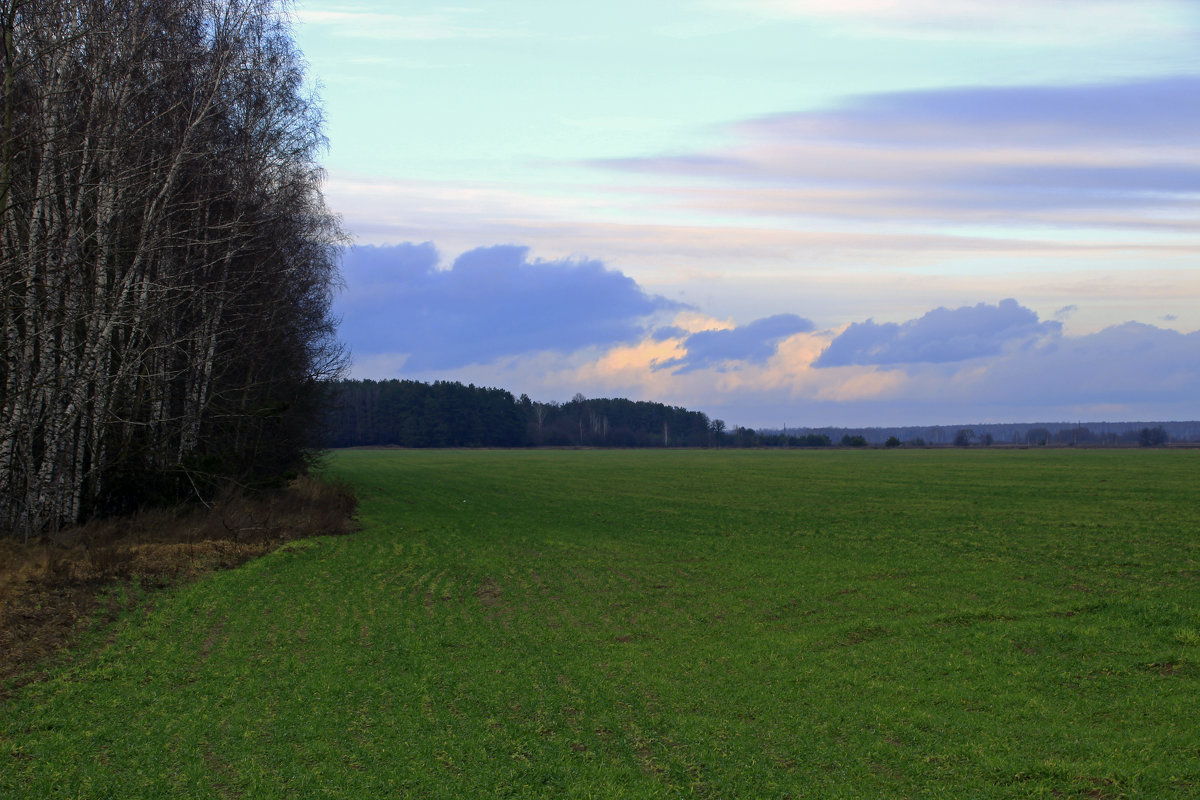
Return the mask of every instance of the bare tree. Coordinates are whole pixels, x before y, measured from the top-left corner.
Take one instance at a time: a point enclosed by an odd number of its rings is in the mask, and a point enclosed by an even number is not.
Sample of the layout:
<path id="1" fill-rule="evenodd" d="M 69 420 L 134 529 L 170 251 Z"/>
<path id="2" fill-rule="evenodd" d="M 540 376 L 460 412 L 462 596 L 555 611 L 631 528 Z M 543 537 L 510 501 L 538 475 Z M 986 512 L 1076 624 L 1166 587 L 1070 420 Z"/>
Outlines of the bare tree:
<path id="1" fill-rule="evenodd" d="M 0 376 L 0 525 L 27 537 L 95 513 L 124 510 L 148 499 L 170 499 L 222 479 L 248 480 L 301 464 L 307 412 L 315 410 L 321 378 L 338 374 L 342 361 L 328 310 L 341 231 L 322 203 L 316 156 L 322 146 L 319 107 L 303 93 L 301 63 L 291 43 L 286 16 L 274 0 L 0 0 L 4 67 L 3 171 L 0 175 L 0 339 L 5 357 Z"/>

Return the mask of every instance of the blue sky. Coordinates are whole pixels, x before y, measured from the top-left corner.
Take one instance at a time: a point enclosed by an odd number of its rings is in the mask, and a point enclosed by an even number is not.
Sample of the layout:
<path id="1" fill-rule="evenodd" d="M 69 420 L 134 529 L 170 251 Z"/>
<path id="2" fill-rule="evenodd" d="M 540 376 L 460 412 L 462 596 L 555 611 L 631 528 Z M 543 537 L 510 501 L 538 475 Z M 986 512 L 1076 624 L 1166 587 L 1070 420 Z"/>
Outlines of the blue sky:
<path id="1" fill-rule="evenodd" d="M 297 37 L 323 98 L 329 141 L 326 195 L 358 245 L 346 255 L 338 308 L 357 377 L 451 379 L 498 386 L 542 400 L 564 400 L 576 394 L 663 400 L 750 427 L 1197 418 L 1200 379 L 1200 4 L 1194 0 L 1011 0 L 1001 3 L 972 0 L 665 0 L 597 3 L 501 2 L 464 4 L 299 1 L 295 8 Z"/>

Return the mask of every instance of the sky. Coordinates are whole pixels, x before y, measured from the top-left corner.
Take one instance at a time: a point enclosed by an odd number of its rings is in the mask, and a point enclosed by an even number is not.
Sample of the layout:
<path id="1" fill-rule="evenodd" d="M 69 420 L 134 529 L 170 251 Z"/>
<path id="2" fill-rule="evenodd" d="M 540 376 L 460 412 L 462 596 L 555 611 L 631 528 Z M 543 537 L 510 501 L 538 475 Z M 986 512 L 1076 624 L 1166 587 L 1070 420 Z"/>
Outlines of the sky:
<path id="1" fill-rule="evenodd" d="M 1200 0 L 654 0 L 563 3 L 531 0 L 461 3 L 297 0 L 294 29 L 326 116 L 325 197 L 352 238 L 335 307 L 353 362 L 351 377 L 459 380 L 554 402 L 582 395 L 659 401 L 706 412 L 733 427 L 885 426 L 1001 422 L 1200 419 Z"/>

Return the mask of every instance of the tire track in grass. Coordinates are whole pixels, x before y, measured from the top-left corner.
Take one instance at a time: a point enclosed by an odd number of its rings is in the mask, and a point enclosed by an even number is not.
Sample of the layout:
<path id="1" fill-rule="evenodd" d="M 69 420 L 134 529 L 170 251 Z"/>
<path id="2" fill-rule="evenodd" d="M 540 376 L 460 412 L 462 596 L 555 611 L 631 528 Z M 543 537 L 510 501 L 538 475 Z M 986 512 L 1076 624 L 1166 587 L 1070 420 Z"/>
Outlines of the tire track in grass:
<path id="1" fill-rule="evenodd" d="M 427 616 L 431 618 L 435 616 L 435 605 L 441 594 L 441 585 L 448 571 L 443 569 L 431 577 L 428 582 L 424 587 L 424 591 L 420 593 L 420 601 Z M 421 591 L 418 586 L 416 591 Z"/>
<path id="2" fill-rule="evenodd" d="M 244 793 L 235 786 L 239 781 L 238 773 L 222 756 L 217 753 L 209 742 L 204 742 L 202 746 L 202 752 L 204 760 L 214 777 L 213 783 L 220 796 L 229 800 L 236 800 L 242 797 Z"/>

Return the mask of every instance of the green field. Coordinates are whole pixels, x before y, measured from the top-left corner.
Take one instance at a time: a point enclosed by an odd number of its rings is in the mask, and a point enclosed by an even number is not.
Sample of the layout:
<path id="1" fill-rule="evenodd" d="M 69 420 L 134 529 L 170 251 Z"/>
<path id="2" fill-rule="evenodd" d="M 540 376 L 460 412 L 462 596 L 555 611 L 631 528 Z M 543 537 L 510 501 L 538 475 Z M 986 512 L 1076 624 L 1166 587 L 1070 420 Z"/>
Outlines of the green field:
<path id="1" fill-rule="evenodd" d="M 0 709 L 0 797 L 261 797 L 598 798 L 685 797 L 1192 798 L 1200 796 L 1200 451 L 1123 450 L 877 451 L 353 451 L 336 453 L 328 469 L 360 486 L 362 533 L 300 542 L 250 564 L 174 590 L 122 619 L 97 652 L 20 691 Z"/>

